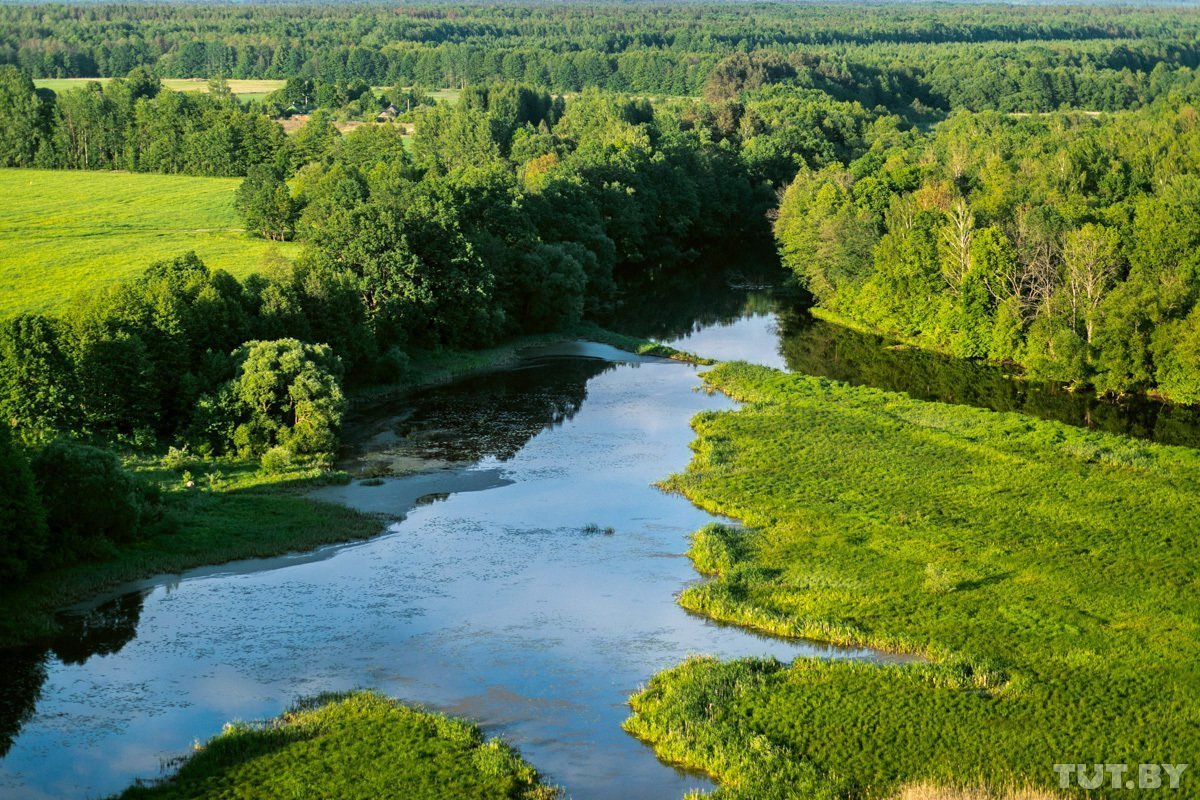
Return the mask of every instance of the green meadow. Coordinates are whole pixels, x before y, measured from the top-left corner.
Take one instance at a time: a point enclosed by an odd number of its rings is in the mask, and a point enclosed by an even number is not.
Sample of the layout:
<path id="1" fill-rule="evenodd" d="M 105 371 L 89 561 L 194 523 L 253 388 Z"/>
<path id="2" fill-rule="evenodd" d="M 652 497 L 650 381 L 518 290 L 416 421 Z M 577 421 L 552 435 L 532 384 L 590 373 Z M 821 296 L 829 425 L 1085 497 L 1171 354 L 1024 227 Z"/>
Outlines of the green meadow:
<path id="1" fill-rule="evenodd" d="M 406 800 L 552 800 L 560 795 L 555 789 L 541 784 L 537 772 L 503 741 L 485 738 L 477 726 L 438 714 L 408 708 L 378 694 L 366 691 L 320 697 L 297 705 L 276 719 L 260 724 L 234 723 L 201 747 L 166 782 L 129 788 L 120 797 L 124 800 L 172 800 L 186 798 L 339 798 L 343 800 L 394 798 Z"/>
<path id="2" fill-rule="evenodd" d="M 713 525 L 695 534 L 691 556 L 710 580 L 685 590 L 679 602 L 696 613 L 769 632 L 912 654 L 920 658 L 903 664 L 812 660 L 720 662 L 699 657 L 659 675 L 634 700 L 628 730 L 653 744 L 662 757 L 716 774 L 723 798 L 882 797 L 919 785 L 1059 789 L 1057 763 L 1188 763 L 1200 749 L 1200 554 L 1196 548 L 1200 484 L 1200 453 L 1078 429 L 1017 415 L 911 400 L 907 396 L 739 364 L 722 364 L 706 374 L 707 383 L 746 404 L 735 412 L 702 414 L 695 419 L 694 458 L 687 471 L 665 482 L 704 508 L 745 522 L 746 529 Z M 1180 796 L 1197 796 L 1200 776 L 1183 773 Z M 1094 794 L 1118 794 L 1108 776 Z"/>
<path id="3" fill-rule="evenodd" d="M 298 245 L 250 238 L 243 231 L 232 201 L 240 179 L 130 173 L 0 169 L 0 253 L 0 316 L 27 311 L 55 311 L 71 301 L 74 296 L 140 274 L 149 263 L 194 250 L 208 266 L 243 277 L 257 270 L 268 253 L 275 251 L 289 257 L 298 253 Z"/>

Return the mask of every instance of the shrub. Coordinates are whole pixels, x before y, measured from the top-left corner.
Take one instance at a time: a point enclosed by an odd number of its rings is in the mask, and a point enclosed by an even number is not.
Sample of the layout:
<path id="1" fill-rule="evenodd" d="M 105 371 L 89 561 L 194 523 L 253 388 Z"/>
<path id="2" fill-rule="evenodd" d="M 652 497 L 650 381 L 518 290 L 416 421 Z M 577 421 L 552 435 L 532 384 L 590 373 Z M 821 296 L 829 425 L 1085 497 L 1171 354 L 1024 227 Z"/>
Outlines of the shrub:
<path id="1" fill-rule="evenodd" d="M 36 493 L 33 478 L 23 453 L 13 442 L 7 426 L 0 425 L 0 580 L 7 581 L 19 579 L 41 558 L 47 543 L 47 534 L 43 509 Z"/>
<path id="2" fill-rule="evenodd" d="M 133 476 L 124 470 L 117 456 L 109 451 L 65 440 L 58 440 L 43 448 L 32 460 L 34 479 L 46 511 L 50 545 L 55 559 L 65 561 L 102 552 L 113 544 L 131 541 L 136 537 L 143 521 L 143 510 L 150 498 L 148 489 Z"/>

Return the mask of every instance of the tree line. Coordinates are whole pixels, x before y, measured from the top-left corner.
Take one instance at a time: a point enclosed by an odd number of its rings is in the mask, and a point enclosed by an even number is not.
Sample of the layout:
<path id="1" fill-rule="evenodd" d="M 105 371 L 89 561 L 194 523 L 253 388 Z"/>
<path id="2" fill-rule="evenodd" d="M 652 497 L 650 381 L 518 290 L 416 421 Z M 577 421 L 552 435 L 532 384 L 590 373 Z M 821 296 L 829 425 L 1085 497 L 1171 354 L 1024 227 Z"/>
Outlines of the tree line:
<path id="1" fill-rule="evenodd" d="M 245 108 L 216 82 L 209 93 L 164 91 L 158 78 L 142 68 L 134 68 L 128 75 L 102 84 L 97 82 L 58 93 L 36 89 L 28 75 L 10 66 L 0 66 L 0 166 L 98 170 L 107 169 L 217 176 L 243 176 L 251 166 L 272 163 L 286 167 L 294 152 L 279 125 L 262 113 Z"/>
<path id="2" fill-rule="evenodd" d="M 1020 363 L 1034 376 L 1094 387 L 1102 392 L 1152 391 L 1182 403 L 1200 403 L 1200 115 L 1192 105 L 1164 102 L 1142 110 L 1100 116 L 1065 112 L 1041 115 L 955 114 L 925 137 L 908 131 L 873 143 L 869 151 L 847 164 L 800 172 L 783 197 L 775 227 L 782 256 L 825 308 L 958 356 Z"/>
<path id="3" fill-rule="evenodd" d="M 351 6 L 91 6 L 0 6 L 0 60 L 37 77 L 118 77 L 139 66 L 165 77 L 318 78 L 328 83 L 444 87 L 495 82 L 522 82 L 566 93 L 592 87 L 624 92 L 678 95 L 698 95 L 725 58 L 756 53 L 820 64 L 802 79 L 836 84 L 869 107 L 880 104 L 899 111 L 917 102 L 932 109 L 1054 110 L 1062 105 L 1097 110 L 1129 109 L 1153 100 L 1164 85 L 1151 73 L 1200 67 L 1200 13 L 1184 8 L 1113 9 L 993 7 L 950 8 L 881 6 L 864 15 L 859 8 L 756 6 L 750 11 L 718 4 L 648 5 L 531 3 L 514 5 L 431 6 L 384 10 Z"/>

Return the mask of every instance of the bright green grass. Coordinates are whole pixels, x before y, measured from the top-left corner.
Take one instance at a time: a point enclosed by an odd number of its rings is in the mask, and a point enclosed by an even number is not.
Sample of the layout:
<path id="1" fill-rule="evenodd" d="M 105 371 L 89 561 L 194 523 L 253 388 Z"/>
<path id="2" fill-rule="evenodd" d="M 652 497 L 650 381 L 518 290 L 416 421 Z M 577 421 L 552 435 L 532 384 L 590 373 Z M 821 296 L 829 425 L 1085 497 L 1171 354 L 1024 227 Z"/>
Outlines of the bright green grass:
<path id="1" fill-rule="evenodd" d="M 141 273 L 149 263 L 195 250 L 208 266 L 243 277 L 255 271 L 272 248 L 289 257 L 299 252 L 296 243 L 272 243 L 246 236 L 232 202 L 240 179 L 128 173 L 0 169 L 0 259 L 0 317 L 24 311 L 54 311 L 68 303 L 75 296 Z"/>
<path id="2" fill-rule="evenodd" d="M 906 396 L 731 363 L 708 372 L 707 382 L 748 405 L 737 412 L 698 415 L 694 463 L 667 483 L 708 510 L 744 520 L 750 532 L 714 527 L 696 534 L 692 554 L 699 569 L 720 576 L 684 592 L 680 603 L 699 613 L 780 633 L 924 654 L 932 663 L 892 666 L 799 660 L 795 663 L 693 661 L 658 676 L 635 700 L 629 730 L 655 743 L 662 756 L 709 770 L 724 780 L 729 798 L 883 794 L 909 781 L 1058 787 L 1054 763 L 1192 763 L 1200 749 L 1200 452 L 1090 432 L 1016 415 L 910 400 Z M 1200 775 L 1184 774 L 1181 796 L 1200 797 Z"/>
<path id="3" fill-rule="evenodd" d="M 537 774 L 513 749 L 498 739 L 485 740 L 479 728 L 467 722 L 405 707 L 374 692 L 318 697 L 265 724 L 232 724 L 191 756 L 171 779 L 155 786 L 130 788 L 120 796 L 127 800 L 201 798 L 326 798 L 374 800 L 502 800 L 508 798 L 551 800 L 559 793 L 540 784 Z"/>

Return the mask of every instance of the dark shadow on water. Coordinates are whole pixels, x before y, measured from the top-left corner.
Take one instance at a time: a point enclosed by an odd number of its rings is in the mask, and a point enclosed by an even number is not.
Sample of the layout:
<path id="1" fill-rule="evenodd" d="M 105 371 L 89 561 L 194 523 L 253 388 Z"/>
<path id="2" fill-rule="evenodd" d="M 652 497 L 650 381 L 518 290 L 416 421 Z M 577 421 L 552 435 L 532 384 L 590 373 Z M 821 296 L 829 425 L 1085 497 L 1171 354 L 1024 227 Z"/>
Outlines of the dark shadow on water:
<path id="1" fill-rule="evenodd" d="M 143 607 L 144 592 L 131 592 L 91 609 L 61 612 L 58 616 L 60 631 L 50 645 L 51 652 L 65 664 L 83 664 L 92 656 L 116 653 L 136 636 L 136 630 Z"/>
<path id="2" fill-rule="evenodd" d="M 1200 408 L 1174 405 L 1141 396 L 1129 396 L 1118 401 L 1050 382 L 1025 380 L 1006 367 L 900 346 L 886 337 L 856 331 L 814 317 L 807 311 L 810 300 L 768 254 L 724 269 L 700 268 L 664 270 L 652 274 L 638 284 L 627 286 L 621 307 L 602 323 L 626 334 L 670 342 L 704 357 L 703 346 L 689 339 L 697 331 L 730 325 L 748 316 L 774 316 L 778 324 L 774 340 L 778 353 L 745 353 L 745 360 L 778 365 L 779 354 L 790 371 L 834 379 L 851 384 L 907 393 L 915 399 L 973 406 L 1003 412 L 1018 412 L 1075 426 L 1175 445 L 1200 447 Z"/>
<path id="3" fill-rule="evenodd" d="M 143 592 L 132 592 L 90 609 L 82 611 L 64 611 L 58 615 L 60 631 L 44 646 L 0 651 L 0 733 L 0 758 L 6 755 L 21 728 L 31 717 L 41 696 L 41 689 L 46 679 L 46 665 L 51 656 L 69 665 L 81 665 L 94 656 L 116 653 L 134 639 L 143 606 Z"/>
<path id="4" fill-rule="evenodd" d="M 797 290 L 786 288 L 787 275 L 777 263 L 766 257 L 719 269 L 708 265 L 653 272 L 635 284 L 625 285 L 622 303 L 615 312 L 599 321 L 609 327 L 628 335 L 659 340 L 679 339 L 703 328 L 730 325 L 750 314 L 766 314 L 774 311 L 779 295 L 797 295 Z"/>
<path id="5" fill-rule="evenodd" d="M 41 690 L 46 678 L 46 662 L 48 654 L 43 648 L 0 651 L 0 672 L 4 677 L 0 685 L 0 757 L 6 755 L 24 724 L 31 718 L 41 695 Z"/>
<path id="6" fill-rule="evenodd" d="M 971 406 L 1006 412 L 1018 412 L 1079 427 L 1156 441 L 1166 444 L 1200 447 L 1200 409 L 1178 406 L 1143 397 L 1128 397 L 1117 403 L 1086 392 L 1070 391 L 1059 384 L 1021 379 L 1002 366 L 949 357 L 905 346 L 897 348 L 885 337 L 866 334 L 812 317 L 806 310 L 781 304 L 777 313 L 782 354 L 790 371 L 830 378 L 852 384 L 903 392 L 916 399 Z"/>
<path id="7" fill-rule="evenodd" d="M 587 398 L 587 381 L 616 367 L 608 361 L 586 358 L 539 358 L 513 368 L 468 376 L 449 385 L 431 388 L 389 404 L 365 409 L 348 422 L 344 446 L 345 466 L 356 476 L 402 474 L 439 463 L 449 466 L 476 463 L 488 457 L 501 461 L 509 460 L 540 432 L 574 418 Z"/>

